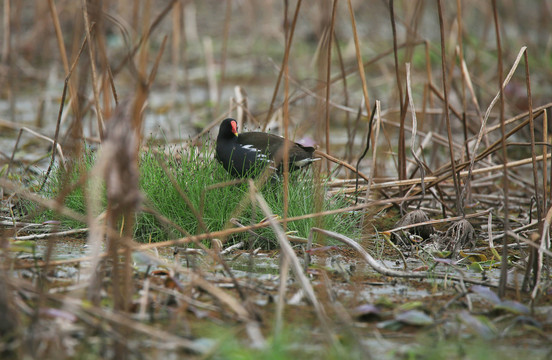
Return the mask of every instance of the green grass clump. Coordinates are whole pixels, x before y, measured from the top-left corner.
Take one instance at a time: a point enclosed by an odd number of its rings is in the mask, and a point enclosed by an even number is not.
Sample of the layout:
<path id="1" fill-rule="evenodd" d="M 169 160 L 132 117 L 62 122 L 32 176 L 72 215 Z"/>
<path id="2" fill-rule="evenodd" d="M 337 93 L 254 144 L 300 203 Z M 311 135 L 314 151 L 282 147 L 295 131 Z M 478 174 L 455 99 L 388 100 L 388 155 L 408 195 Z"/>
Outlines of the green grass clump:
<path id="1" fill-rule="evenodd" d="M 86 214 L 86 203 L 84 199 L 83 184 L 78 185 L 81 175 L 89 171 L 92 167 L 96 158 L 96 153 L 89 148 L 86 147 L 80 159 L 71 162 L 64 168 L 58 165 L 54 167 L 47 182 L 42 190 L 41 195 L 50 198 L 58 198 L 64 191 L 64 202 L 65 206 L 74 211 L 81 214 Z M 32 214 L 37 214 L 32 221 L 37 222 L 41 222 L 49 220 L 57 220 L 61 221 L 63 227 L 72 228 L 79 228 L 86 227 L 86 224 L 73 219 L 61 216 L 51 209 L 40 211 L 35 204 L 27 203 L 26 206 L 28 212 Z M 106 201 L 104 196 L 103 203 L 105 207 Z"/>
<path id="2" fill-rule="evenodd" d="M 208 231 L 222 230 L 242 200 L 248 196 L 249 186 L 246 182 L 237 184 L 207 189 L 211 185 L 227 182 L 232 179 L 218 162 L 214 159 L 212 147 L 206 145 L 199 148 L 190 146 L 187 151 L 179 154 L 166 148 L 158 148 L 159 152 L 165 154 L 163 158 L 179 186 L 190 200 L 197 212 L 201 212 L 201 217 Z M 191 234 L 205 232 L 201 229 L 196 217 L 171 183 L 151 151 L 142 155 L 140 166 L 141 172 L 140 185 L 146 195 L 149 205 L 153 206 L 157 211 Z M 288 217 L 304 215 L 314 212 L 315 183 L 311 172 L 295 172 L 290 176 Z M 141 214 L 137 221 L 136 237 L 147 240 L 151 236 L 156 241 L 179 235 L 172 229 L 166 229 L 151 214 Z M 268 182 L 260 191 L 275 214 L 283 215 L 283 182 L 278 180 Z M 324 222 L 325 228 L 343 233 L 352 234 L 357 223 L 355 215 L 338 214 L 325 217 Z M 307 237 L 314 222 L 313 218 L 288 223 L 288 230 L 297 232 L 297 236 Z M 239 221 L 244 224 L 260 221 L 264 216 L 260 210 L 249 205 L 238 216 Z M 324 200 L 323 211 L 347 206 L 344 198 L 337 196 Z M 256 231 L 264 237 L 274 241 L 273 231 L 267 228 Z"/>
<path id="3" fill-rule="evenodd" d="M 142 153 L 140 157 L 140 187 L 145 196 L 144 206 L 154 210 L 190 234 L 197 234 L 205 232 L 195 214 L 199 213 L 206 230 L 211 232 L 223 229 L 233 215 L 244 225 L 259 222 L 264 216 L 260 210 L 249 203 L 236 214 L 236 209 L 243 200 L 247 198 L 250 190 L 248 182 L 209 188 L 213 185 L 224 183 L 233 180 L 230 176 L 214 158 L 213 148 L 209 143 L 199 147 L 190 146 L 184 151 L 178 151 L 173 148 L 161 147 Z M 315 184 L 311 170 L 292 173 L 290 177 L 288 218 L 315 212 Z M 163 223 L 148 211 L 136 214 L 135 239 L 142 241 L 160 241 L 182 236 L 178 228 Z M 84 166 L 74 167 L 72 173 L 68 175 L 58 168 L 47 186 L 49 196 L 57 196 L 64 181 L 76 182 L 84 168 L 90 169 L 94 160 L 94 155 L 89 152 L 84 155 Z M 358 215 L 346 213 L 327 216 L 323 219 L 323 225 L 326 229 L 350 235 L 355 234 Z M 283 212 L 283 181 L 273 180 L 264 185 L 261 192 L 274 213 L 281 216 Z M 81 185 L 72 191 L 65 199 L 66 206 L 81 213 L 85 212 L 85 202 Z M 314 219 L 306 219 L 288 223 L 288 231 L 294 231 L 296 236 L 307 237 L 310 229 L 314 224 Z M 325 197 L 322 210 L 336 209 L 348 206 L 343 197 L 335 196 L 329 198 Z M 191 208 L 173 185 L 157 159 L 161 159 L 191 203 Z M 270 228 L 256 230 L 263 240 L 269 239 L 269 243 L 257 244 L 266 248 L 276 241 L 273 232 Z M 49 211 L 41 214 L 42 220 L 55 218 L 55 214 Z M 250 235 L 238 234 L 233 238 L 237 240 Z M 322 185 L 321 193 L 326 194 L 325 184 Z M 74 225 L 67 220 L 63 220 L 66 226 Z"/>

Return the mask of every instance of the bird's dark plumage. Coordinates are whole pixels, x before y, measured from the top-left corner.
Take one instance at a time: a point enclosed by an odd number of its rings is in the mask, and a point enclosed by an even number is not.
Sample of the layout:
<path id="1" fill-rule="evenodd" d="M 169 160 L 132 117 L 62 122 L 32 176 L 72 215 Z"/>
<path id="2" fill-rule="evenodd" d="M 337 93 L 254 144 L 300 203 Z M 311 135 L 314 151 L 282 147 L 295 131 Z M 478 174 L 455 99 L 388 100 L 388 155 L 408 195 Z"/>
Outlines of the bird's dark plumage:
<path id="1" fill-rule="evenodd" d="M 281 173 L 283 169 L 281 162 L 283 154 L 283 147 L 286 141 L 289 143 L 289 170 L 292 171 L 308 165 L 318 159 L 313 157 L 314 147 L 306 147 L 276 135 L 262 132 L 250 132 L 238 134 L 236 120 L 228 118 L 221 123 L 217 139 L 216 150 L 216 158 L 233 177 L 252 177 L 258 174 L 260 170 L 267 166 L 274 167 L 277 173 Z"/>

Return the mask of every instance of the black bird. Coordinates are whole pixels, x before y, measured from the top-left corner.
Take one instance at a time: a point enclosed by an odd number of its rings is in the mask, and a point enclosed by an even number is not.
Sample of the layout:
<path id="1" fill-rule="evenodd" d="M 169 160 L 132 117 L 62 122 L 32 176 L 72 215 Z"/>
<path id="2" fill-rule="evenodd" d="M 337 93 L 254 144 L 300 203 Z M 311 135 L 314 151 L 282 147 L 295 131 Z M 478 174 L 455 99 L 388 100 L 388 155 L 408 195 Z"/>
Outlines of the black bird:
<path id="1" fill-rule="evenodd" d="M 283 172 L 282 160 L 283 154 L 283 147 L 286 141 L 289 145 L 289 172 L 308 165 L 319 158 L 313 158 L 315 147 L 307 147 L 283 138 L 277 135 L 261 132 L 249 132 L 238 134 L 237 129 L 237 123 L 235 119 L 227 118 L 221 123 L 217 137 L 216 152 L 216 158 L 232 176 L 240 178 L 243 177 L 253 177 L 259 173 L 264 167 L 269 166 L 275 169 L 278 174 Z"/>

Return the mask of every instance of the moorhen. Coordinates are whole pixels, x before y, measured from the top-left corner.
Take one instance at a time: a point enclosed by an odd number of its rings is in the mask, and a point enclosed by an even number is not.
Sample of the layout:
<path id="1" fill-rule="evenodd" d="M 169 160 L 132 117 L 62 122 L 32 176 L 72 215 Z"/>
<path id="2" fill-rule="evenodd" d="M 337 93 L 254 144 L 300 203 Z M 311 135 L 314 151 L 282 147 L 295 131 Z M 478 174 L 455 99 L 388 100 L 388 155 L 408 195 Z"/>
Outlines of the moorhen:
<path id="1" fill-rule="evenodd" d="M 253 177 L 258 174 L 265 166 L 270 166 L 280 175 L 283 171 L 283 167 L 281 161 L 283 150 L 283 146 L 286 141 L 289 145 L 289 172 L 308 165 L 319 158 L 313 158 L 315 148 L 300 145 L 277 135 L 261 132 L 249 132 L 238 134 L 237 129 L 237 123 L 235 119 L 227 118 L 220 125 L 216 146 L 216 158 L 232 176 L 240 178 L 245 177 Z"/>

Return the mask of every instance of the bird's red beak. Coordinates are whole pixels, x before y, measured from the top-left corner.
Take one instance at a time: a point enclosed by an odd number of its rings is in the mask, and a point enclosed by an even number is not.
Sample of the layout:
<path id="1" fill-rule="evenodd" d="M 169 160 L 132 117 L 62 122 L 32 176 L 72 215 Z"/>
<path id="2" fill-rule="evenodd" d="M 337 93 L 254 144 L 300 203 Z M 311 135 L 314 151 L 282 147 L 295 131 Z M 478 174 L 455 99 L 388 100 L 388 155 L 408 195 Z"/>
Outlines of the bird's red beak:
<path id="1" fill-rule="evenodd" d="M 232 121 L 231 123 L 232 129 L 232 133 L 236 136 L 238 136 L 237 127 L 237 123 L 236 121 Z"/>

